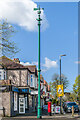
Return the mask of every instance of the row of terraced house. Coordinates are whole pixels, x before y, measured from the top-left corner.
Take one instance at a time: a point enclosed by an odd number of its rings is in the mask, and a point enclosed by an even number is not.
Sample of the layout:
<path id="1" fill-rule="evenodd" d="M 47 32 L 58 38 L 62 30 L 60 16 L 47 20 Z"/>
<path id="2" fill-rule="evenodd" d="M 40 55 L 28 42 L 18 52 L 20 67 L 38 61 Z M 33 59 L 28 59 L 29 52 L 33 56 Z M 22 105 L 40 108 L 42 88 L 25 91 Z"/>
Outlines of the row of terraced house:
<path id="1" fill-rule="evenodd" d="M 12 60 L 4 56 L 0 58 L 0 115 L 4 116 L 15 116 L 21 114 L 26 114 L 30 111 L 34 111 L 34 113 L 37 109 L 38 101 L 38 74 L 37 70 L 36 65 L 29 65 L 25 66 L 21 64 L 18 58 L 16 58 Z M 42 75 L 40 76 L 41 96 L 41 108 L 50 98 L 50 87 L 46 81 L 44 79 Z"/>

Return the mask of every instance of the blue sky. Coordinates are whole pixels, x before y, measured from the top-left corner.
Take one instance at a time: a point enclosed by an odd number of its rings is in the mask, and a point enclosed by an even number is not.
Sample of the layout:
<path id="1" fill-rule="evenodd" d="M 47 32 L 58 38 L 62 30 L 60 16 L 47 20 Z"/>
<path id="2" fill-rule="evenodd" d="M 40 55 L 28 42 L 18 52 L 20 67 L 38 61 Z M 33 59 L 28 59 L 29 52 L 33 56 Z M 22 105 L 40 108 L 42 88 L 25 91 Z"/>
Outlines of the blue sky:
<path id="1" fill-rule="evenodd" d="M 78 64 L 74 63 L 77 61 L 78 61 L 78 3 L 76 2 L 69 3 L 49 2 L 37 2 L 34 4 L 39 5 L 43 8 L 44 8 L 45 19 L 43 25 L 42 24 L 43 28 L 41 26 L 41 64 L 42 74 L 44 78 L 48 83 L 52 80 L 52 76 L 54 73 L 58 73 L 59 75 L 59 55 L 64 54 L 65 54 L 68 56 L 62 57 L 62 73 L 67 77 L 69 81 L 69 85 L 66 91 L 70 91 L 72 90 L 72 86 L 76 77 L 78 74 Z M 20 24 L 19 26 L 17 20 L 16 22 L 12 22 L 12 23 L 18 32 L 16 33 L 12 39 L 17 45 L 21 51 L 14 56 L 18 58 L 19 58 L 21 62 L 25 62 L 23 63 L 29 62 L 30 64 L 35 63 L 37 63 L 38 59 L 38 31 L 26 29 L 25 24 L 23 28 Z M 32 23 L 30 27 L 32 27 L 33 24 Z M 33 18 L 33 17 L 31 18 L 32 20 Z M 42 29 L 44 28 L 45 30 Z M 29 16 L 31 17 L 31 15 Z M 37 24 L 37 21 L 36 22 Z"/>

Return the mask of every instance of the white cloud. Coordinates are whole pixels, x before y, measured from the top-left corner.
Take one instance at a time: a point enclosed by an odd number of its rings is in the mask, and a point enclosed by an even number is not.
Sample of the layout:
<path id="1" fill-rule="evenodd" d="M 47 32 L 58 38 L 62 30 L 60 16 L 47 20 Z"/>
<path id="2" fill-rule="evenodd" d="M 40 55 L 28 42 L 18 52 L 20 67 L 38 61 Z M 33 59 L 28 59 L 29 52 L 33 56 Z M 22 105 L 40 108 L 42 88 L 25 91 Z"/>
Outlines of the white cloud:
<path id="1" fill-rule="evenodd" d="M 45 72 L 49 70 L 51 68 L 57 68 L 58 66 L 57 61 L 53 61 L 49 59 L 46 57 L 45 58 L 45 64 L 42 64 L 41 62 L 41 68 L 42 66 L 41 72 Z M 28 65 L 36 65 L 36 67 L 38 67 L 38 62 L 34 62 L 30 63 L 31 62 L 27 62 L 23 63 L 25 62 L 21 62 L 19 63 L 25 66 Z M 39 68 L 37 68 L 37 69 L 38 69 Z"/>
<path id="2" fill-rule="evenodd" d="M 28 65 L 32 65 L 28 62 L 23 63 L 25 62 L 23 62 L 21 62 L 19 63 L 25 66 Z"/>
<path id="3" fill-rule="evenodd" d="M 56 67 L 54 68 L 58 67 L 57 62 L 58 61 L 53 61 L 49 59 L 46 57 L 45 58 L 45 64 L 42 65 L 48 69 L 53 68 L 51 67 Z"/>
<path id="4" fill-rule="evenodd" d="M 0 18 L 3 18 L 8 19 L 6 20 L 12 24 L 17 24 L 17 25 L 22 27 L 26 29 L 26 30 L 33 31 L 37 30 L 37 23 L 36 18 L 38 17 L 37 12 L 37 11 L 32 10 L 35 8 L 37 8 L 37 4 L 35 3 L 31 0 L 0 0 Z M 48 24 L 43 10 L 41 10 L 42 14 L 41 12 L 41 18 L 43 19 L 42 24 L 42 28 L 45 29 L 46 29 L 46 28 Z"/>
<path id="5" fill-rule="evenodd" d="M 27 62 L 21 62 L 19 63 L 25 66 L 28 65 L 36 65 L 37 67 L 38 63 L 39 62 L 31 62 L 33 63 Z"/>
<path id="6" fill-rule="evenodd" d="M 32 64 L 38 66 L 38 62 L 32 62 Z"/>

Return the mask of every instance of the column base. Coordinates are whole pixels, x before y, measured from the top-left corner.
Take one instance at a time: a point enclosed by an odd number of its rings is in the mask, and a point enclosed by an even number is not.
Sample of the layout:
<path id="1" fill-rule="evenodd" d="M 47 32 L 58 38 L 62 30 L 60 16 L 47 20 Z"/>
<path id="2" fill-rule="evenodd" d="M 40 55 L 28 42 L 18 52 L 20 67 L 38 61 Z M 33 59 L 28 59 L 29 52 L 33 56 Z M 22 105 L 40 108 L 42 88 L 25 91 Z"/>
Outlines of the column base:
<path id="1" fill-rule="evenodd" d="M 37 116 L 37 118 L 42 119 L 42 116 Z"/>

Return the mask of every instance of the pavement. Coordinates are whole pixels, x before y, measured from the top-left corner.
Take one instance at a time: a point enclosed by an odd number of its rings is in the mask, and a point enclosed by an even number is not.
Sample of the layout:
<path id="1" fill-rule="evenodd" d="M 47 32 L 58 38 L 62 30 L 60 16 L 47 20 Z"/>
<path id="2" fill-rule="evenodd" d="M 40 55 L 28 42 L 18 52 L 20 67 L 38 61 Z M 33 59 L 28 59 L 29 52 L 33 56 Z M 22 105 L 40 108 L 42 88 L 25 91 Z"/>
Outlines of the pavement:
<path id="1" fill-rule="evenodd" d="M 46 116 L 43 117 L 42 115 L 42 119 L 45 120 L 80 120 L 80 117 L 73 117 L 65 116 L 66 117 L 62 116 L 64 117 L 60 116 L 56 116 L 51 117 L 49 116 L 50 117 Z M 0 119 L 2 120 L 41 120 L 36 117 L 26 116 L 28 117 L 15 117 L 5 118 Z"/>
<path id="2" fill-rule="evenodd" d="M 59 114 L 52 114 L 50 117 L 47 110 L 43 110 L 41 114 L 42 115 L 42 119 L 45 120 L 80 120 L 80 114 L 76 113 L 75 112 L 73 117 L 71 113 Z M 23 115 L 19 115 L 14 117 L 4 117 L 0 119 L 1 120 L 41 120 L 37 118 L 37 112 L 28 111 L 27 113 Z"/>
<path id="3" fill-rule="evenodd" d="M 54 114 L 50 116 L 49 116 L 47 112 L 42 112 L 42 119 L 45 120 L 80 120 L 80 115 L 77 114 L 79 113 L 75 113 L 73 117 L 71 113 L 63 114 Z M 28 113 L 24 115 L 20 115 L 15 117 L 4 117 L 1 119 L 0 120 L 41 120 L 37 118 L 37 114 L 35 113 Z"/>

